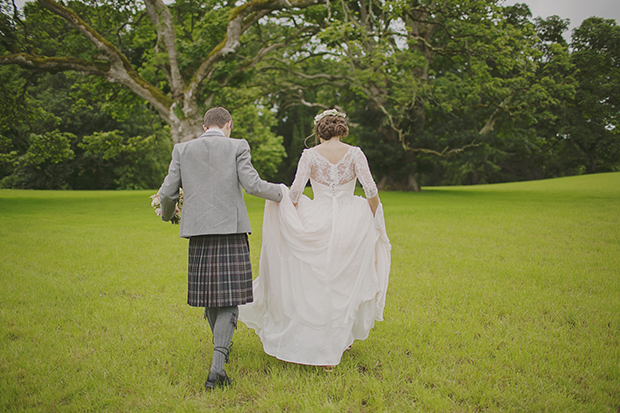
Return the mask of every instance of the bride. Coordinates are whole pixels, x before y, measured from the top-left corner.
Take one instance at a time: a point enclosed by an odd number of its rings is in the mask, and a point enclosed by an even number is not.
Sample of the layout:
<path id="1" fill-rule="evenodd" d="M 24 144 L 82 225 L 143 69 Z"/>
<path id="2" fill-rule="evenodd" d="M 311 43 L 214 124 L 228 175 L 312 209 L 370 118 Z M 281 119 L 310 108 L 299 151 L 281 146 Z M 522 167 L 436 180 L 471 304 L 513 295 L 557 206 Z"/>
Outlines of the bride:
<path id="1" fill-rule="evenodd" d="M 239 319 L 259 335 L 266 353 L 284 361 L 309 365 L 334 366 L 340 363 L 343 352 L 356 340 L 365 340 L 376 321 L 382 321 L 390 268 L 390 244 L 386 233 L 382 206 L 365 156 L 360 148 L 344 144 L 340 139 L 349 133 L 345 114 L 332 109 L 315 116 L 315 135 L 321 143 L 303 151 L 291 190 L 282 184 L 283 198 L 280 204 L 266 200 L 264 215 L 259 275 L 253 282 L 254 302 L 240 307 Z M 314 196 L 311 200 L 302 193 L 309 178 L 311 182 Z M 362 185 L 366 199 L 353 195 L 357 179 Z"/>

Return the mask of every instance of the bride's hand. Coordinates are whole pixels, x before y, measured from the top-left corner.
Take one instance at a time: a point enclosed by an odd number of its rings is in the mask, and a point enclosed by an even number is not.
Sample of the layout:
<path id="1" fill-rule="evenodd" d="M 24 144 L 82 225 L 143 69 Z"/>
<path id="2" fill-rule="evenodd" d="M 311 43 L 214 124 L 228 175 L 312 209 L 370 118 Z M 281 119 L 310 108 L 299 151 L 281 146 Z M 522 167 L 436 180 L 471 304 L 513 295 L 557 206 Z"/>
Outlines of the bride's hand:
<path id="1" fill-rule="evenodd" d="M 367 200 L 369 205 L 374 216 L 379 204 L 379 199 L 378 195 L 372 198 L 368 199 Z"/>

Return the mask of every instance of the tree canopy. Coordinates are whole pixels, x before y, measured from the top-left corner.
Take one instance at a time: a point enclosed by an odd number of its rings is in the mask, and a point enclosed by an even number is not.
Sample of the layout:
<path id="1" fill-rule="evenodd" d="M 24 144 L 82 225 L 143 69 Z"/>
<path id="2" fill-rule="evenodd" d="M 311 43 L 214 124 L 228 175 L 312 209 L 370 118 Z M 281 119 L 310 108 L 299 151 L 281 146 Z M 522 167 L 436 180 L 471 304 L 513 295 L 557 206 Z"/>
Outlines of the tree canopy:
<path id="1" fill-rule="evenodd" d="M 172 144 L 194 138 L 202 132 L 202 113 L 211 106 L 227 106 L 235 120 L 235 137 L 249 140 L 255 165 L 263 177 L 290 183 L 306 137 L 312 133 L 312 118 L 320 109 L 336 107 L 347 112 L 352 127 L 349 142 L 363 148 L 381 188 L 418 190 L 421 185 L 487 183 L 620 170 L 620 140 L 618 136 L 619 28 L 613 20 L 590 18 L 574 31 L 570 45 L 562 38 L 569 21 L 557 16 L 533 18 L 526 4 L 503 7 L 501 0 L 354 0 L 335 2 L 324 0 L 254 0 L 234 3 L 215 0 L 180 0 L 166 5 L 162 0 L 30 1 L 20 12 L 7 0 L 0 0 L 0 99 L 0 178 L 4 187 L 53 188 L 154 188 L 163 178 Z"/>

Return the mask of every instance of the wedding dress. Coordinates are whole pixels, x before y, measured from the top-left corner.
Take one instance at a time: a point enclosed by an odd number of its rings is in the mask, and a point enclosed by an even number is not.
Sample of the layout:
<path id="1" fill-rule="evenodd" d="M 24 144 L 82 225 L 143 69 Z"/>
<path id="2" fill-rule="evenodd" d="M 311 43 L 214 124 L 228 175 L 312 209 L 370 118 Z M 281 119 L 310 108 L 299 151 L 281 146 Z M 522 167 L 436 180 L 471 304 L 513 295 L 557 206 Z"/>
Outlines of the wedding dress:
<path id="1" fill-rule="evenodd" d="M 373 215 L 366 199 L 353 195 L 357 177 L 362 185 L 367 199 L 376 196 L 377 190 L 363 152 L 358 147 L 350 147 L 338 163 L 333 164 L 313 149 L 304 150 L 300 159 L 295 180 L 290 190 L 282 184 L 283 198 L 280 203 L 266 201 L 264 215 L 259 275 L 253 282 L 254 302 L 240 307 L 239 319 L 259 335 L 266 353 L 284 361 L 310 365 L 339 365 L 343 353 L 354 341 L 366 339 L 375 321 L 382 321 L 390 268 L 390 243 L 386 233 L 382 204 Z M 312 200 L 301 193 L 310 178 L 314 196 Z"/>

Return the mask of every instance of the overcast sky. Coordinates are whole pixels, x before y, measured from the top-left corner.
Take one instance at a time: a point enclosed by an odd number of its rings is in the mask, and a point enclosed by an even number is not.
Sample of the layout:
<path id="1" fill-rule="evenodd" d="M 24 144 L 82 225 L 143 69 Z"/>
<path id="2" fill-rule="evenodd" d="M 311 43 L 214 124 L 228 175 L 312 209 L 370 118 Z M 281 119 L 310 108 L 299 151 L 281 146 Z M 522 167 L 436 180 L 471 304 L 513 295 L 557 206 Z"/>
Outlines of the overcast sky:
<path id="1" fill-rule="evenodd" d="M 583 20 L 589 17 L 594 16 L 610 19 L 614 19 L 620 24 L 620 0 L 524 0 L 505 0 L 505 5 L 512 5 L 516 3 L 524 3 L 528 4 L 534 17 L 541 17 L 545 18 L 552 15 L 557 15 L 563 18 L 570 18 L 570 30 L 580 26 Z M 25 0 L 15 0 L 19 7 L 23 6 Z"/>
<path id="2" fill-rule="evenodd" d="M 553 15 L 557 15 L 563 19 L 570 18 L 570 31 L 575 28 L 579 27 L 586 18 L 594 16 L 609 19 L 615 19 L 617 23 L 620 23 L 620 0 L 527 0 L 523 1 L 515 0 L 506 0 L 504 5 L 512 5 L 516 3 L 526 3 L 530 7 L 533 17 L 541 17 L 545 18 Z"/>

